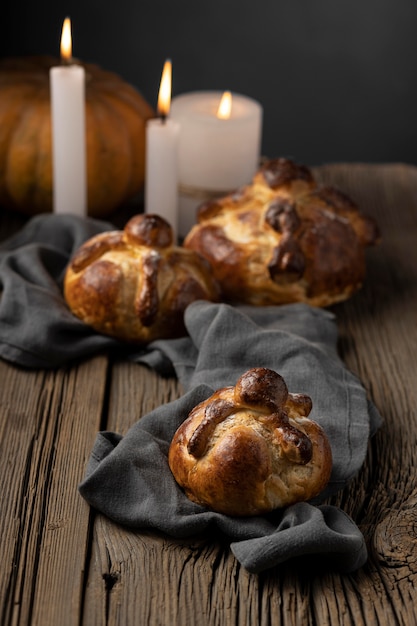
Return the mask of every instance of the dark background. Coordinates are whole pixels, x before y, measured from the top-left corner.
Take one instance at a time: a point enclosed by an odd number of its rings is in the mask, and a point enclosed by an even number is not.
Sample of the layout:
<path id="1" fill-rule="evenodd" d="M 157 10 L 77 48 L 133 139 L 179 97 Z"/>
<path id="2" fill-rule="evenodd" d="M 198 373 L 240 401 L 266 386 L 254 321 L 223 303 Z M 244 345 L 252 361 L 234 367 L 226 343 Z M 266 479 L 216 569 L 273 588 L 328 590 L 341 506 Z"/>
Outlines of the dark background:
<path id="1" fill-rule="evenodd" d="M 173 95 L 200 89 L 232 90 L 256 98 L 264 106 L 263 154 L 270 156 L 287 156 L 310 165 L 332 162 L 417 162 L 417 0 L 240 0 L 183 1 L 153 0 L 40 0 L 31 3 L 17 1 L 3 8 L 0 27 L 0 55 L 5 56 L 48 53 L 58 55 L 62 22 L 67 15 L 72 19 L 74 56 L 116 72 L 140 90 L 147 100 L 155 107 L 163 63 L 168 56 L 173 62 Z"/>

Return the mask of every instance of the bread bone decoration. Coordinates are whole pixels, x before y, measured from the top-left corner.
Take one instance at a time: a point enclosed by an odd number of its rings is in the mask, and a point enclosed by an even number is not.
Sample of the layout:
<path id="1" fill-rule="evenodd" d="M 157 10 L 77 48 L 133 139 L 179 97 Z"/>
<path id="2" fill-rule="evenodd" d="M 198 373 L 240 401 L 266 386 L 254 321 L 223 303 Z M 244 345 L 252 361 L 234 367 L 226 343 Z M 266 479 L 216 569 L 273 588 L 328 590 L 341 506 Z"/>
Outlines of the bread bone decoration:
<path id="1" fill-rule="evenodd" d="M 198 215 L 198 224 L 191 229 L 184 242 L 185 247 L 198 251 L 207 258 L 222 289 L 224 299 L 258 305 L 269 305 L 296 302 L 306 302 L 314 306 L 327 306 L 347 298 L 362 285 L 365 273 L 365 248 L 376 243 L 379 238 L 378 228 L 373 220 L 362 215 L 351 199 L 333 187 L 318 185 L 309 169 L 290 160 L 281 158 L 268 161 L 255 175 L 251 184 L 230 195 L 201 206 Z"/>
<path id="2" fill-rule="evenodd" d="M 219 296 L 219 289 L 206 260 L 193 251 L 174 246 L 172 228 L 163 218 L 157 215 L 146 214 L 133 217 L 126 225 L 123 231 L 111 231 L 96 235 L 81 246 L 73 257 L 67 269 L 64 282 L 64 296 L 69 307 L 76 316 L 99 332 L 128 342 L 145 343 L 158 338 L 175 337 L 185 334 L 183 315 L 187 305 L 198 299 L 216 301 Z"/>
<path id="3" fill-rule="evenodd" d="M 310 397 L 303 394 L 289 393 L 285 381 L 278 373 L 266 368 L 252 368 L 242 375 L 235 385 L 218 390 L 210 397 L 195 407 L 176 432 L 170 446 L 168 459 L 170 468 L 177 482 L 184 490 L 189 499 L 212 510 L 232 516 L 251 516 L 260 514 L 301 501 L 309 500 L 320 493 L 329 481 L 332 467 L 331 448 L 327 437 L 320 425 L 308 418 L 312 405 Z"/>

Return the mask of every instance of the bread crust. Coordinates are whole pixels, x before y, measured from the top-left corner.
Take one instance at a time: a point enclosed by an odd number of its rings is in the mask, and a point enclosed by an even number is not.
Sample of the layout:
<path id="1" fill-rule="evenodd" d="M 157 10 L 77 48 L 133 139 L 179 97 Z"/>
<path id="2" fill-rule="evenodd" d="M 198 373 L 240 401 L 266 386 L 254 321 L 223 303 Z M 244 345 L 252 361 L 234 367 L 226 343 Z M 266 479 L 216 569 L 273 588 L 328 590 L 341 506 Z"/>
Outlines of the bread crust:
<path id="1" fill-rule="evenodd" d="M 174 246 L 171 226 L 161 216 L 145 214 L 133 217 L 126 225 L 123 231 L 112 231 L 99 234 L 87 241 L 76 251 L 67 268 L 64 283 L 64 297 L 72 313 L 99 332 L 126 341 L 141 344 L 160 338 L 177 337 L 185 334 L 184 319 L 185 308 L 192 302 L 199 299 L 217 301 L 219 297 L 219 288 L 206 260 L 194 251 Z"/>
<path id="2" fill-rule="evenodd" d="M 365 274 L 365 248 L 379 242 L 379 232 L 375 221 L 363 215 L 349 197 L 333 187 L 318 185 L 309 169 L 288 159 L 275 159 L 267 162 L 256 174 L 251 184 L 230 195 L 201 206 L 198 215 L 198 223 L 191 229 L 184 242 L 185 247 L 199 252 L 208 260 L 221 287 L 223 300 L 259 305 L 270 305 L 304 301 L 314 306 L 326 306 L 346 299 L 362 286 Z"/>
<path id="3" fill-rule="evenodd" d="M 171 471 L 189 499 L 212 510 L 232 516 L 251 516 L 265 513 L 301 501 L 309 500 L 319 494 L 328 483 L 332 468 L 332 455 L 329 440 L 320 425 L 308 418 L 312 405 L 311 398 L 304 394 L 289 393 L 284 379 L 274 371 L 266 368 L 253 368 L 242 375 L 236 385 L 220 389 L 194 408 L 175 434 L 170 445 L 168 460 Z"/>

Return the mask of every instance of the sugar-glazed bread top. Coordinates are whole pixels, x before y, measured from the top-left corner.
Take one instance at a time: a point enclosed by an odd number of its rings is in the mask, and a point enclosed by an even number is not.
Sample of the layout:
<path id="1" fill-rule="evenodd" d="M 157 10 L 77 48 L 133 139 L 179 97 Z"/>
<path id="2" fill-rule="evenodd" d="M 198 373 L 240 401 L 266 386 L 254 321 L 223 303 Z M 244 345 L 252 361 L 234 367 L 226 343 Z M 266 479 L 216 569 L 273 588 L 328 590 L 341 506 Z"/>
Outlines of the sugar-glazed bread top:
<path id="1" fill-rule="evenodd" d="M 133 217 L 126 225 L 123 231 L 111 231 L 100 234 L 87 241 L 74 255 L 67 269 L 64 284 L 65 299 L 72 312 L 84 322 L 100 332 L 128 342 L 146 343 L 157 338 L 181 336 L 185 333 L 183 316 L 185 308 L 196 299 L 217 300 L 219 296 L 219 288 L 211 272 L 207 261 L 196 252 L 173 245 L 173 235 L 171 227 L 161 216 L 146 214 Z"/>
<path id="2" fill-rule="evenodd" d="M 190 499 L 215 511 L 234 516 L 248 516 L 261 514 L 300 501 L 308 500 L 319 494 L 329 481 L 332 467 L 332 455 L 328 438 L 319 424 L 308 418 L 312 405 L 310 397 L 303 394 L 289 393 L 284 379 L 274 371 L 264 368 L 253 368 L 242 375 L 236 385 L 218 390 L 205 401 L 196 406 L 174 435 L 169 451 L 169 464 L 174 477 Z"/>
<path id="3" fill-rule="evenodd" d="M 306 302 L 316 306 L 326 306 L 345 299 L 362 286 L 365 274 L 365 249 L 379 240 L 378 228 L 373 220 L 363 215 L 349 197 L 335 188 L 317 184 L 309 168 L 287 159 L 275 159 L 266 163 L 256 174 L 251 184 L 229 195 L 201 206 L 198 215 L 198 222 L 186 236 L 184 247 L 198 251 L 210 262 L 215 276 L 222 288 L 222 297 L 227 300 L 259 305 Z"/>

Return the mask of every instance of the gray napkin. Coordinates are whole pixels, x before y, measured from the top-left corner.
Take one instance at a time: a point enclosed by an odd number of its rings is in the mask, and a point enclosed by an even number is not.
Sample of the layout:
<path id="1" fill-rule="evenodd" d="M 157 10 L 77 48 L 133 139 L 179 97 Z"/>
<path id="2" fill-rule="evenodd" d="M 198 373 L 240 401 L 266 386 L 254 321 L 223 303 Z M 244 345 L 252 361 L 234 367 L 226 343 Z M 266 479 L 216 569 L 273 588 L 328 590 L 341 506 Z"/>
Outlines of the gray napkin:
<path id="1" fill-rule="evenodd" d="M 188 307 L 185 314 L 185 323 L 189 336 L 171 341 L 162 340 L 153 342 L 146 353 L 132 356 L 135 360 L 148 364 L 161 373 L 173 368 L 186 391 L 202 383 L 214 389 L 235 384 L 240 375 L 252 367 L 265 367 L 275 370 L 283 376 L 290 391 L 309 395 L 314 403 L 310 417 L 322 425 L 331 441 L 333 451 L 337 457 L 332 480 L 332 492 L 341 487 L 358 472 L 365 458 L 369 436 L 374 434 L 381 424 L 381 419 L 373 403 L 369 401 L 361 382 L 344 365 L 337 353 L 338 331 L 334 314 L 329 311 L 304 304 L 259 307 L 197 302 Z"/>
<path id="2" fill-rule="evenodd" d="M 185 317 L 189 337 L 153 342 L 146 353 L 132 357 L 165 373 L 173 369 L 187 392 L 178 400 L 160 407 L 137 422 L 123 437 L 107 432 L 98 434 L 80 492 L 91 505 L 119 523 L 135 528 L 148 527 L 155 528 L 175 537 L 188 537 L 216 527 L 230 538 L 232 552 L 250 572 L 259 572 L 291 558 L 317 554 L 330 566 L 352 572 L 366 561 L 367 553 L 363 536 L 353 521 L 338 507 L 321 504 L 326 497 L 343 487 L 359 470 L 364 460 L 369 436 L 380 425 L 380 417 L 357 378 L 345 368 L 336 351 L 337 331 L 334 317 L 330 312 L 300 304 L 261 308 L 197 302 L 188 307 Z M 332 476 L 328 487 L 313 503 L 299 503 L 266 516 L 240 519 L 211 512 L 189 501 L 176 484 L 167 463 L 169 445 L 175 431 L 195 405 L 221 386 L 233 384 L 245 370 L 257 366 L 269 367 L 283 375 L 290 391 L 306 393 L 313 398 L 312 417 L 325 428 L 330 440 L 334 461 Z"/>
<path id="3" fill-rule="evenodd" d="M 19 365 L 32 368 L 42 368 L 57 367 L 73 359 L 86 356 L 105 349 L 120 347 L 114 340 L 94 333 L 84 324 L 71 314 L 62 296 L 62 284 L 66 267 L 73 252 L 86 240 L 99 232 L 115 229 L 110 223 L 68 215 L 57 215 L 43 214 L 33 218 L 14 236 L 0 244 L 0 357 Z"/>
<path id="4" fill-rule="evenodd" d="M 300 503 L 261 517 L 236 518 L 209 511 L 189 500 L 178 487 L 168 467 L 167 456 L 170 441 L 176 429 L 194 406 L 212 393 L 211 388 L 200 385 L 176 401 L 162 406 L 141 419 L 123 437 L 111 432 L 98 433 L 93 449 L 85 477 L 79 488 L 82 495 L 90 505 L 118 523 L 135 529 L 154 528 L 176 538 L 187 538 L 216 528 L 230 538 L 232 552 L 247 570 L 256 573 L 277 565 L 291 558 L 316 554 L 330 566 L 345 572 L 354 571 L 364 564 L 367 554 L 364 538 L 356 525 L 344 512 L 334 506 Z"/>
<path id="5" fill-rule="evenodd" d="M 15 236 L 0 245 L 0 357 L 21 365 L 34 368 L 55 367 L 102 350 L 115 351 L 118 355 L 143 363 L 164 375 L 176 375 L 187 392 L 177 401 L 160 407 L 137 422 L 124 437 L 110 432 L 98 433 L 80 491 L 91 505 L 122 524 L 135 528 L 155 528 L 175 537 L 187 537 L 216 528 L 228 536 L 235 556 L 249 571 L 258 572 L 293 558 L 319 554 L 324 562 L 345 571 L 354 571 L 366 561 L 367 553 L 363 536 L 352 520 L 341 509 L 321 503 L 327 496 L 345 485 L 358 472 L 365 458 L 368 439 L 380 424 L 380 417 L 361 384 L 345 367 L 336 353 L 337 330 L 335 317 L 329 312 L 303 305 L 257 308 L 198 302 L 187 308 L 185 319 L 189 336 L 180 339 L 157 341 L 141 352 L 96 333 L 73 316 L 67 308 L 62 295 L 62 282 L 66 266 L 73 252 L 89 237 L 115 227 L 107 222 L 70 216 L 41 215 L 34 218 Z M 172 436 L 191 408 L 219 387 L 234 383 L 243 372 L 254 366 L 270 367 L 284 376 L 290 391 L 307 393 L 313 400 L 312 416 L 325 428 L 332 446 L 334 465 L 329 487 L 314 503 L 301 503 L 262 517 L 238 519 L 211 512 L 189 501 L 175 483 L 167 463 L 167 453 Z"/>

